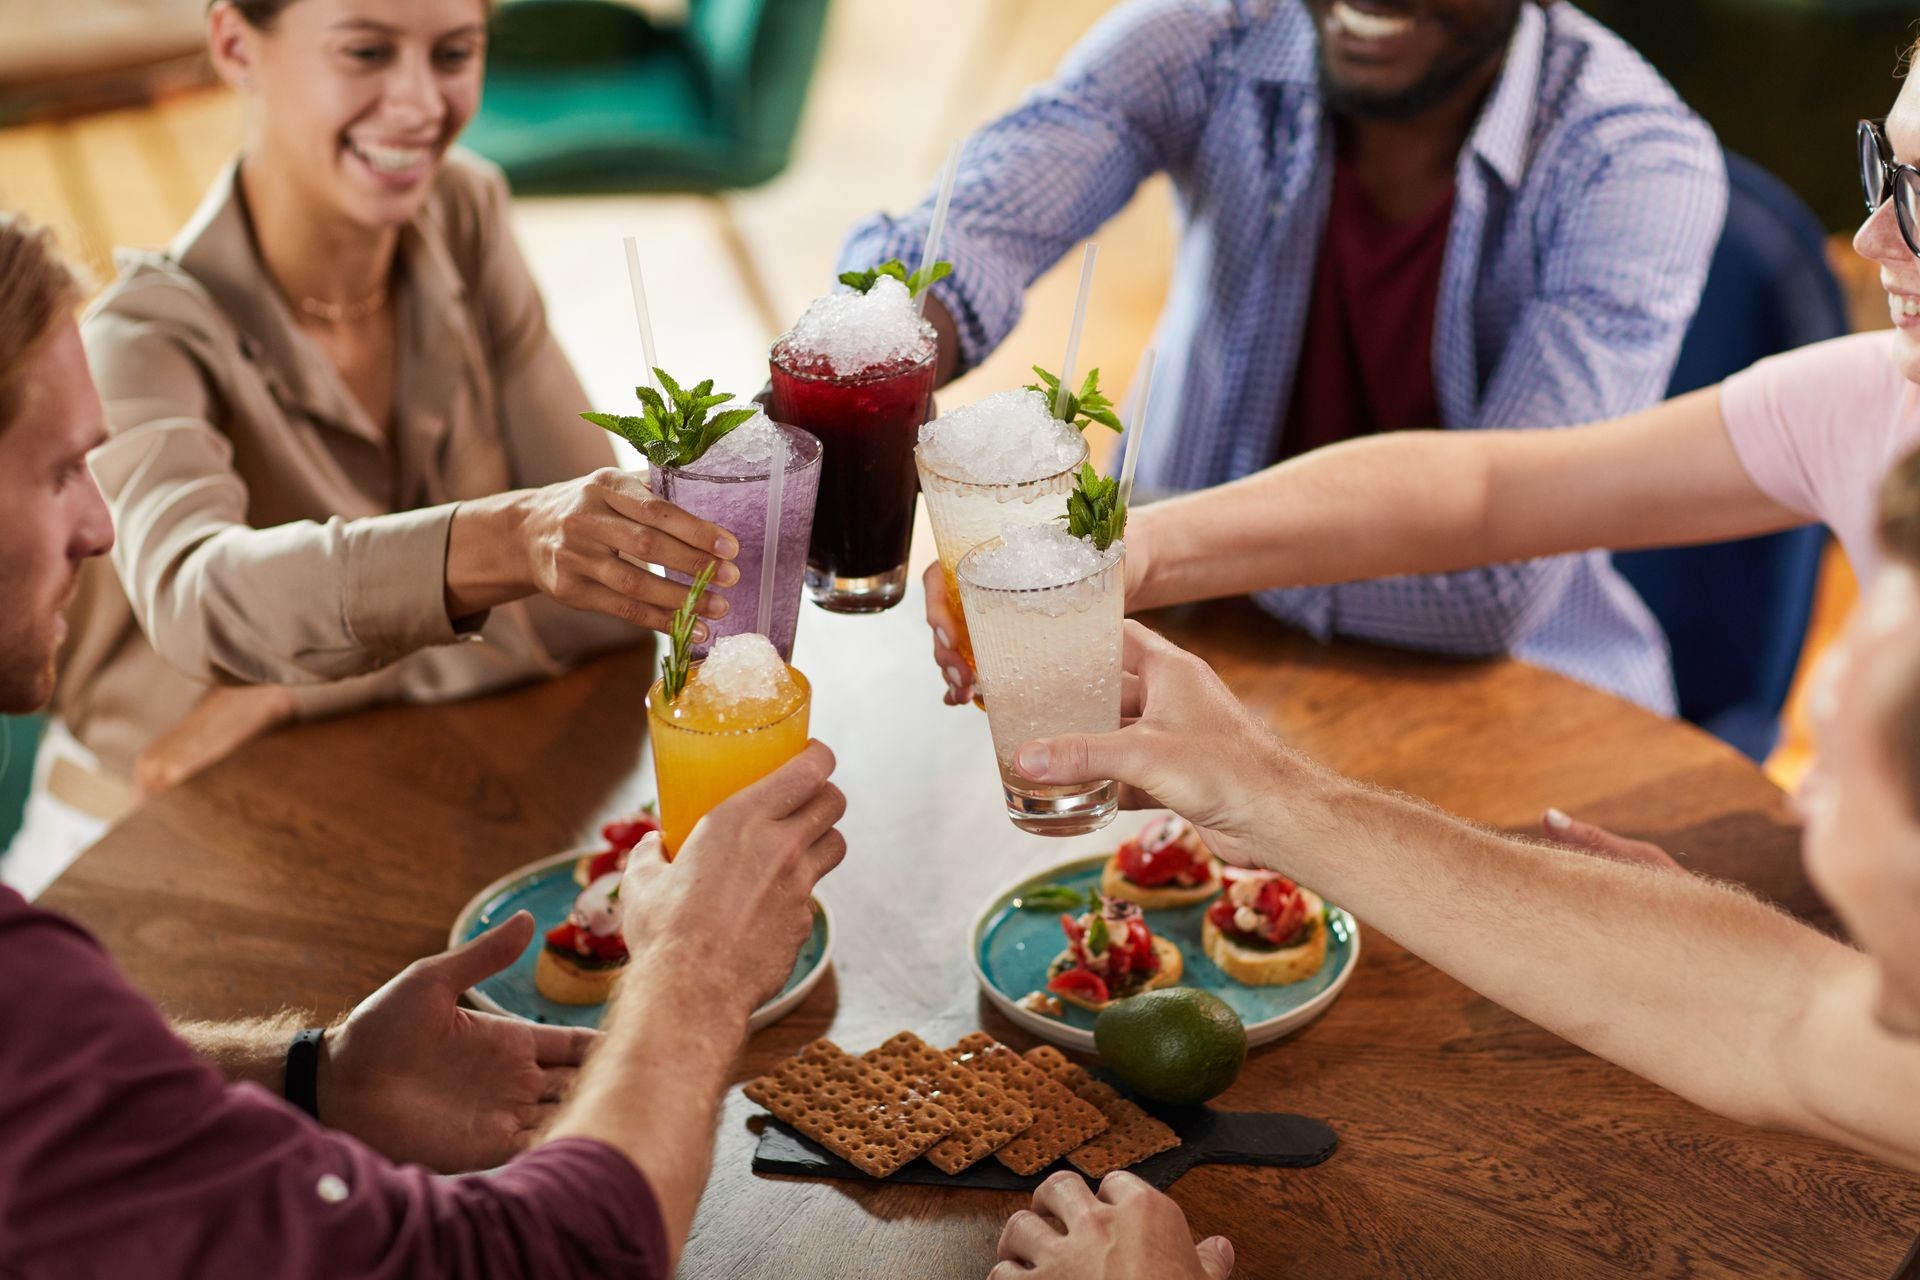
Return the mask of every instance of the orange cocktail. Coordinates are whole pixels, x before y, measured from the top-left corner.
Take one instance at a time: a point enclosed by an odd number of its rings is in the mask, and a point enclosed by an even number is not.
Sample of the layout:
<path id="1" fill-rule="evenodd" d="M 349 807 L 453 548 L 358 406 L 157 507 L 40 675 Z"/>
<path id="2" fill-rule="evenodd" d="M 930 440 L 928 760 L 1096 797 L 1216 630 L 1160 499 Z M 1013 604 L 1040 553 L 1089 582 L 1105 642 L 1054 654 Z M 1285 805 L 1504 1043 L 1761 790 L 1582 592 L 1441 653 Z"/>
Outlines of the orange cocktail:
<path id="1" fill-rule="evenodd" d="M 664 681 L 655 681 L 647 700 L 665 852 L 671 859 L 703 816 L 735 793 L 763 778 L 800 753 L 809 741 L 810 685 L 800 672 L 781 661 L 762 635 L 723 637 L 706 660 L 692 668 L 681 695 L 670 702 L 664 698 Z M 756 640 L 765 653 L 746 653 Z"/>

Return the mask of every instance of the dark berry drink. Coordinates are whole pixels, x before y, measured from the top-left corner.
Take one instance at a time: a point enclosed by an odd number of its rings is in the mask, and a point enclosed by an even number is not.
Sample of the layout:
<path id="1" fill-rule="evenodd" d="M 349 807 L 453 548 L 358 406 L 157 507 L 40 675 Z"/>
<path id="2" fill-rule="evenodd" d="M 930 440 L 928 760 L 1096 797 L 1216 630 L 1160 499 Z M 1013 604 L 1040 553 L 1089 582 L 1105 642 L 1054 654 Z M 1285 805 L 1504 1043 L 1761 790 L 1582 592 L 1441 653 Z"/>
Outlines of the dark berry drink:
<path id="1" fill-rule="evenodd" d="M 824 450 L 811 537 L 806 582 L 809 599 L 831 612 L 859 613 L 884 611 L 903 599 L 917 492 L 914 452 L 920 427 L 929 417 L 936 365 L 934 343 L 850 375 L 838 373 L 823 356 L 797 350 L 790 334 L 775 345 L 771 358 L 771 416 L 818 437 Z"/>

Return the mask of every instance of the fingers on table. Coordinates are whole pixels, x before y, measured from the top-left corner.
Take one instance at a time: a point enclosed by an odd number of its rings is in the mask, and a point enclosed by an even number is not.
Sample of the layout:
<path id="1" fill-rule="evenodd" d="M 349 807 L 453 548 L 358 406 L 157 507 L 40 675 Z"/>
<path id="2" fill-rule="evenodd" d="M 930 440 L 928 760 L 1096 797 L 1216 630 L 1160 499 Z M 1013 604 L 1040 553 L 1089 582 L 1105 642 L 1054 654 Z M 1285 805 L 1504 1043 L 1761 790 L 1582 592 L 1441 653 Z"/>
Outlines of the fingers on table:
<path id="1" fill-rule="evenodd" d="M 1095 1196 L 1079 1173 L 1063 1172 L 1052 1175 L 1036 1189 L 1033 1199 L 1033 1207 L 1057 1220 L 1069 1231 L 1076 1230 L 1095 1209 Z"/>
<path id="2" fill-rule="evenodd" d="M 1005 1225 L 998 1247 L 998 1259 L 1002 1262 L 1031 1263 L 1050 1245 L 1062 1238 L 1063 1234 L 1059 1228 L 1039 1214 L 1030 1210 L 1020 1210 L 1013 1214 Z"/>

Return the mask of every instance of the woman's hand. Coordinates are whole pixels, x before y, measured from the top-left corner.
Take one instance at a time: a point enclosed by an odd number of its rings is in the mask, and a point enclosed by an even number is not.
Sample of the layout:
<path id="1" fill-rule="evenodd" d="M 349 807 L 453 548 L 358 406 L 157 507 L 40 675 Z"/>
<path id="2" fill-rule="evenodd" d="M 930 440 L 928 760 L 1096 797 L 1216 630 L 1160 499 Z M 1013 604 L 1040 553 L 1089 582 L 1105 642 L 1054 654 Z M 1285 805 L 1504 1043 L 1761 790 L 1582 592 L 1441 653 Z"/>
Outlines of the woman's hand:
<path id="1" fill-rule="evenodd" d="M 234 752 L 242 745 L 293 717 L 296 708 L 290 691 L 276 684 L 217 688 L 210 690 L 183 719 L 155 739 L 135 757 L 134 780 L 137 794 L 143 799 L 167 790 Z"/>
<path id="2" fill-rule="evenodd" d="M 653 494 L 641 475 L 605 467 L 579 479 L 463 503 L 455 511 L 448 551 L 447 596 L 449 616 L 457 619 L 538 592 L 576 609 L 596 611 L 664 633 L 688 589 L 643 566 L 652 565 L 694 576 L 710 561 L 720 561 L 713 584 L 726 588 L 738 582 L 738 541 L 725 529 L 695 517 Z M 702 616 L 716 620 L 728 611 L 724 598 L 708 593 L 698 609 Z"/>
<path id="3" fill-rule="evenodd" d="M 1276 822 L 1296 827 L 1313 822 L 1334 794 L 1351 785 L 1285 748 L 1243 707 L 1208 665 L 1134 621 L 1124 623 L 1123 728 L 1111 734 L 1065 735 L 1026 742 L 1015 755 L 1019 770 L 1034 781 L 1069 785 L 1111 778 L 1122 783 L 1121 804 L 1128 808 L 1169 808 L 1196 825 L 1217 855 L 1238 866 L 1269 866 L 1272 849 L 1286 847 L 1288 831 L 1275 829 Z"/>

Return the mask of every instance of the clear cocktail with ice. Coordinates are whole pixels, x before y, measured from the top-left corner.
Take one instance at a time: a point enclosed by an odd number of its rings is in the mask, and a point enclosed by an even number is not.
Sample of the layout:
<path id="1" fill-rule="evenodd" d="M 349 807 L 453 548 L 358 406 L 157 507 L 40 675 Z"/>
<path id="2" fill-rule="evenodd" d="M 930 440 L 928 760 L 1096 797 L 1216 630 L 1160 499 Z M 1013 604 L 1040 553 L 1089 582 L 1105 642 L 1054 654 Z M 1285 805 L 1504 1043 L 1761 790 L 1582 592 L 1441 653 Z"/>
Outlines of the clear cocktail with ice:
<path id="1" fill-rule="evenodd" d="M 821 472 L 822 444 L 810 434 L 759 414 L 733 429 L 688 466 L 656 466 L 658 494 L 693 515 L 729 530 L 740 544 L 735 564 L 741 575 L 732 588 L 713 588 L 729 601 L 728 614 L 709 623 L 710 643 L 693 645 L 694 656 L 705 656 L 712 640 L 756 629 L 759 593 L 768 552 L 767 526 L 772 496 L 775 459 L 781 460 L 780 515 L 776 542 L 769 636 L 782 659 L 791 658 Z M 689 582 L 690 575 L 670 573 L 674 581 Z"/>
<path id="2" fill-rule="evenodd" d="M 763 778 L 803 751 L 809 739 L 811 688 L 804 676 L 781 659 L 765 636 L 747 632 L 716 640 L 705 660 L 693 667 L 678 698 L 664 697 L 664 680 L 656 681 L 647 699 L 664 848 L 671 859 L 701 818 L 733 794 Z"/>
<path id="3" fill-rule="evenodd" d="M 838 293 L 816 300 L 772 349 L 770 416 L 817 436 L 823 447 L 818 503 L 812 528 L 806 583 L 809 597 L 822 607 L 835 612 L 877 612 L 903 599 L 915 501 L 914 449 L 919 426 L 928 418 L 935 374 L 936 341 L 932 326 L 920 318 L 906 284 L 884 276 L 864 293 Z"/>
<path id="4" fill-rule="evenodd" d="M 1115 815 L 1118 789 L 1112 780 L 1080 785 L 1043 785 L 1024 778 L 1013 764 L 1016 749 L 1031 739 L 1069 733 L 1109 733 L 1120 728 L 1124 599 L 1124 542 L 1114 541 L 1103 551 L 1058 523 L 1010 527 L 960 558 L 957 574 L 1009 816 L 1017 828 L 1044 835 L 1078 835 L 1105 827 Z"/>
<path id="5" fill-rule="evenodd" d="M 1088 446 L 1079 429 L 1053 416 L 1047 396 L 1038 390 L 1023 389 L 998 393 L 929 422 L 921 428 L 915 459 L 959 633 L 953 640 L 972 668 L 977 668 L 956 576 L 957 565 L 965 554 L 1009 525 L 1037 525 L 1064 518 L 1077 471 L 1088 458 Z"/>

